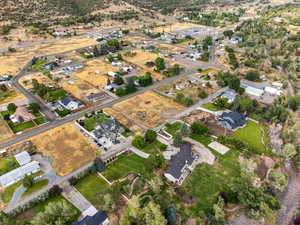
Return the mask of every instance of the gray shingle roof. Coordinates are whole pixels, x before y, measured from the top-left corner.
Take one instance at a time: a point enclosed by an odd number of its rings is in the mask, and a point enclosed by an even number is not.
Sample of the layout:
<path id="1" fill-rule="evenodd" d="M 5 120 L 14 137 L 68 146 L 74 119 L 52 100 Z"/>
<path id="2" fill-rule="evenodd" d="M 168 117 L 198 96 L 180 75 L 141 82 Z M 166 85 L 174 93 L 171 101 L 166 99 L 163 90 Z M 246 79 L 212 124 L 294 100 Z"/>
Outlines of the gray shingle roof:
<path id="1" fill-rule="evenodd" d="M 236 112 L 223 112 L 221 116 L 220 117 L 221 120 L 225 121 L 230 125 L 232 129 L 236 129 L 236 128 L 244 126 L 247 123 L 246 118 L 243 114 Z"/>
<path id="2" fill-rule="evenodd" d="M 86 216 L 83 220 L 72 223 L 72 225 L 102 225 L 102 224 L 108 217 L 105 211 L 99 211 L 93 216 Z"/>

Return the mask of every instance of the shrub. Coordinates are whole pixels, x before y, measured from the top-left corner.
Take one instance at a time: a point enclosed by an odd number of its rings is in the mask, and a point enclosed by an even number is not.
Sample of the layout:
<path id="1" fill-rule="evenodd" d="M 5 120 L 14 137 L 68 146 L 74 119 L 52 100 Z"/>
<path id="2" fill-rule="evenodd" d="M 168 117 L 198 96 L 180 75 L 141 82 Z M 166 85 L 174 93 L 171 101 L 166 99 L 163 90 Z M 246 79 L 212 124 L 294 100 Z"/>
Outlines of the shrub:
<path id="1" fill-rule="evenodd" d="M 202 135 L 207 135 L 209 133 L 209 129 L 204 125 L 200 123 L 194 122 L 191 126 L 191 130 L 193 134 Z"/>
<path id="2" fill-rule="evenodd" d="M 151 130 L 147 130 L 145 134 L 145 140 L 146 142 L 151 143 L 155 141 L 157 137 L 157 133 L 155 131 Z"/>
<path id="3" fill-rule="evenodd" d="M 136 136 L 132 142 L 132 145 L 137 148 L 140 149 L 144 148 L 146 145 L 143 137 L 141 136 Z"/>

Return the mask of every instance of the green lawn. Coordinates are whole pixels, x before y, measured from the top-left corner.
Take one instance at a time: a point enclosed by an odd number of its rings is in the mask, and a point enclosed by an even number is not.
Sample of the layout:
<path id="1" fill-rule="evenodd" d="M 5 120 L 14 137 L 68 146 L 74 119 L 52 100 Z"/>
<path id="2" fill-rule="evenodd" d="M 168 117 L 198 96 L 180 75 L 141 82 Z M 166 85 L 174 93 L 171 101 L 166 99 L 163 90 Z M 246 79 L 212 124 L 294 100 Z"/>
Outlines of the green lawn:
<path id="1" fill-rule="evenodd" d="M 19 166 L 16 160 L 12 155 L 11 157 L 3 158 L 0 160 L 0 176 L 10 171 L 19 167 Z"/>
<path id="2" fill-rule="evenodd" d="M 230 185 L 235 178 L 239 177 L 240 173 L 240 169 L 238 159 L 239 153 L 236 151 L 231 151 L 226 154 L 222 156 L 216 152 L 213 153 L 218 157 L 218 162 L 214 165 L 202 164 L 198 165 L 189 177 L 183 182 L 183 187 L 188 193 L 197 198 L 197 203 L 191 206 L 190 210 L 194 217 L 200 216 L 199 213 L 201 211 L 207 212 L 211 212 L 213 205 L 216 201 L 220 192 L 225 192 L 230 190 Z"/>
<path id="3" fill-rule="evenodd" d="M 171 123 L 173 124 L 168 123 L 165 125 L 166 129 L 165 130 L 170 134 L 173 136 L 179 131 L 182 125 L 182 123 L 177 121 L 178 122 Z"/>
<path id="4" fill-rule="evenodd" d="M 55 111 L 60 117 L 64 117 L 70 114 L 72 112 L 70 110 L 66 109 L 60 110 L 56 109 Z"/>
<path id="5" fill-rule="evenodd" d="M 22 185 L 22 180 L 18 182 L 5 188 L 3 192 L 1 193 L 1 197 L 4 203 L 9 203 L 15 191 L 18 187 Z"/>
<path id="6" fill-rule="evenodd" d="M 264 146 L 263 141 L 268 147 L 269 141 L 267 134 L 267 128 L 263 125 L 259 123 L 256 123 L 250 120 L 249 120 L 247 124 L 244 128 L 239 129 L 233 133 L 233 137 L 245 142 L 249 144 L 249 146 L 255 149 L 256 153 L 263 154 L 270 154 L 270 153 L 269 149 Z"/>
<path id="7" fill-rule="evenodd" d="M 35 125 L 40 125 L 45 123 L 46 122 L 45 117 L 41 116 L 37 118 L 33 121 L 37 124 Z"/>
<path id="8" fill-rule="evenodd" d="M 31 66 L 31 70 L 37 71 L 41 71 L 46 69 L 45 68 L 43 65 L 47 63 L 47 60 L 41 59 L 37 59 L 34 65 Z"/>
<path id="9" fill-rule="evenodd" d="M 156 154 L 160 152 L 161 152 L 160 147 L 160 146 L 164 145 L 164 144 L 160 142 L 157 140 L 149 144 L 147 144 L 145 148 L 141 149 L 142 151 L 147 153 L 150 154 Z"/>
<path id="10" fill-rule="evenodd" d="M 102 207 L 103 203 L 102 198 L 98 195 L 102 195 L 109 190 L 109 185 L 101 178 L 96 174 L 91 174 L 81 179 L 75 186 L 76 189 L 86 198 L 97 208 L 99 209 Z"/>
<path id="11" fill-rule="evenodd" d="M 44 179 L 45 180 L 40 180 L 35 182 L 34 185 L 26 190 L 21 197 L 24 198 L 29 195 L 30 195 L 35 192 L 39 190 L 48 184 L 48 180 Z"/>
<path id="12" fill-rule="evenodd" d="M 11 129 L 12 129 L 14 133 L 17 133 L 33 127 L 35 126 L 35 123 L 32 121 L 27 121 L 29 122 L 25 122 L 20 124 L 15 125 L 11 125 Z"/>
<path id="13" fill-rule="evenodd" d="M 102 122 L 106 120 L 107 118 L 105 114 L 99 113 L 101 114 L 93 115 L 94 116 L 85 120 L 84 121 L 84 128 L 89 131 L 93 131 L 95 128 L 95 127 L 97 124 Z"/>
<path id="14" fill-rule="evenodd" d="M 201 106 L 204 108 L 212 111 L 218 111 L 222 109 L 218 107 L 213 104 L 213 103 L 210 102 Z"/>
<path id="15" fill-rule="evenodd" d="M 81 214 L 81 212 L 76 208 L 68 201 L 62 196 L 60 195 L 46 200 L 46 201 L 40 203 L 30 209 L 19 215 L 18 216 L 17 220 L 17 224 L 22 224 L 25 222 L 31 222 L 29 221 L 33 218 L 31 217 L 37 214 L 37 213 L 42 212 L 44 211 L 46 206 L 51 203 L 55 202 L 59 202 L 64 201 L 68 204 L 73 208 L 73 210 L 77 212 L 77 217 L 78 219 Z"/>
<path id="16" fill-rule="evenodd" d="M 45 100 L 49 102 L 53 102 L 63 98 L 67 97 L 68 95 L 66 91 L 62 89 L 56 89 L 58 90 L 49 91 L 44 97 Z"/>
<path id="17" fill-rule="evenodd" d="M 147 174 L 145 167 L 145 163 L 147 159 L 142 158 L 134 154 L 130 154 L 132 155 L 125 155 L 119 156 L 119 158 L 107 166 L 107 167 L 103 174 L 107 179 L 111 181 L 119 179 L 125 176 L 130 172 L 133 172 L 143 174 Z"/>

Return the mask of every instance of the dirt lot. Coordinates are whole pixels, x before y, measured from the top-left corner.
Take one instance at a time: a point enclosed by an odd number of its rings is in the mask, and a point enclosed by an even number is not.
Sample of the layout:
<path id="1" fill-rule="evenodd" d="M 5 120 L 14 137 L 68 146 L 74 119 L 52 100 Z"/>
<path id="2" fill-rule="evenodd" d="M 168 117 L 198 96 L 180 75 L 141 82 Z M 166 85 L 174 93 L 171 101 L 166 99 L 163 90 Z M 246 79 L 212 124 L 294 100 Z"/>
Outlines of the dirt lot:
<path id="1" fill-rule="evenodd" d="M 47 156 L 52 160 L 52 164 L 55 169 L 59 175 L 64 176 L 79 168 L 93 160 L 97 153 L 96 147 L 91 144 L 79 131 L 74 124 L 69 123 L 60 127 L 51 130 L 47 132 L 34 137 L 31 140 L 38 150 L 37 151 L 42 153 Z"/>
<path id="2" fill-rule="evenodd" d="M 100 59 L 97 59 L 87 62 L 86 66 L 77 73 L 74 75 L 77 77 L 98 88 L 106 87 L 108 78 L 107 73 L 111 71 L 115 72 L 119 71 L 119 67 L 114 67 L 110 64 Z"/>
<path id="3" fill-rule="evenodd" d="M 142 94 L 129 99 L 117 104 L 112 107 L 115 110 L 121 112 L 129 118 L 137 123 L 150 128 L 154 128 L 164 122 L 169 118 L 173 116 L 180 111 L 184 110 L 184 107 L 157 94 L 153 92 L 149 91 Z"/>
<path id="4" fill-rule="evenodd" d="M 8 126 L 6 122 L 1 119 L 3 118 L 0 118 L 0 143 L 10 138 L 14 135 L 13 133 Z"/>
<path id="5" fill-rule="evenodd" d="M 70 93 L 75 97 L 82 100 L 85 100 L 86 97 L 91 94 L 100 92 L 99 91 L 99 90 L 92 86 L 90 84 L 83 80 L 75 78 L 69 78 L 71 79 L 61 81 L 59 84 L 61 87 L 69 93 Z"/>
<path id="6" fill-rule="evenodd" d="M 209 113 L 201 111 L 202 110 L 195 110 L 188 115 L 181 118 L 184 121 L 189 124 L 191 124 L 194 122 L 199 122 L 206 125 L 210 131 L 211 131 L 214 136 L 218 136 L 222 135 L 231 136 L 232 132 L 229 130 L 227 130 L 222 127 L 218 125 L 217 121 L 214 116 Z"/>
<path id="7" fill-rule="evenodd" d="M 127 56 L 123 56 L 124 60 L 137 65 L 140 67 L 140 73 L 143 74 L 146 72 L 151 72 L 153 76 L 154 80 L 161 80 L 165 78 L 166 77 L 162 74 L 155 72 L 154 73 L 154 68 L 150 68 L 145 65 L 147 62 L 151 61 L 155 61 L 156 58 L 159 57 L 157 54 L 141 50 L 136 50 L 138 51 L 133 51 L 137 53 L 134 57 Z M 166 63 L 168 63 L 171 61 L 167 60 L 166 59 Z"/>
<path id="8" fill-rule="evenodd" d="M 53 43 L 38 45 L 32 47 L 28 47 L 16 50 L 18 51 L 14 53 L 5 53 L 0 56 L 0 74 L 9 74 L 14 75 L 20 71 L 26 64 L 29 61 L 35 56 L 40 56 L 53 54 L 60 53 L 87 46 L 92 45 L 97 43 L 96 41 L 81 37 L 83 38 L 77 38 L 61 40 Z"/>
<path id="9" fill-rule="evenodd" d="M 203 27 L 203 26 L 191 23 L 175 22 L 177 23 L 173 23 L 170 27 L 170 25 L 158 27 L 153 30 L 156 32 L 172 32 L 170 31 L 185 29 L 193 27 Z"/>
<path id="10" fill-rule="evenodd" d="M 10 88 L 9 90 L 8 88 L 8 92 L 11 94 L 9 96 L 2 99 L 0 96 L 0 105 L 12 102 L 14 102 L 18 100 L 24 99 L 25 97 L 25 96 L 21 94 L 18 90 L 14 88 Z"/>
<path id="11" fill-rule="evenodd" d="M 128 117 L 121 112 L 119 111 L 117 111 L 111 108 L 106 108 L 102 110 L 108 114 L 117 119 L 120 123 L 128 128 L 137 135 L 141 135 L 145 130 L 141 127 L 134 123 L 134 120 L 129 119 Z"/>
<path id="12" fill-rule="evenodd" d="M 43 84 L 47 86 L 57 86 L 57 84 L 52 80 L 48 77 L 42 73 L 34 73 L 32 74 L 27 75 L 23 77 L 19 80 L 19 81 L 22 86 L 27 89 L 33 88 L 32 81 L 34 79 L 36 79 L 38 82 Z"/>

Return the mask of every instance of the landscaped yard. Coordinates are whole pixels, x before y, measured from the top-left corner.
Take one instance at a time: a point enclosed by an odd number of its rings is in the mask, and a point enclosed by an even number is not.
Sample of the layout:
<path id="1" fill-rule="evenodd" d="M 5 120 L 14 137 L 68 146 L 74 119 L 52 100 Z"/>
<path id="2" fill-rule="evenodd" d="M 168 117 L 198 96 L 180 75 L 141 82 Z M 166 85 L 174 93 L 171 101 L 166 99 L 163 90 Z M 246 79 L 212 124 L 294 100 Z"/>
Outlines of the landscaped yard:
<path id="1" fill-rule="evenodd" d="M 141 148 L 142 151 L 153 155 L 161 152 L 162 151 L 161 148 L 167 147 L 166 145 L 162 143 L 157 140 L 151 143 L 146 145 L 146 148 L 145 146 L 142 150 Z"/>
<path id="2" fill-rule="evenodd" d="M 19 167 L 19 165 L 14 157 L 13 156 L 11 157 L 4 158 L 0 160 L 0 176 L 10 171 Z"/>
<path id="3" fill-rule="evenodd" d="M 49 91 L 44 97 L 45 100 L 49 102 L 53 102 L 63 98 L 67 97 L 68 95 L 66 91 L 62 89 L 56 89 L 58 90 Z"/>
<path id="4" fill-rule="evenodd" d="M 3 192 L 1 194 L 2 201 L 5 203 L 9 203 L 15 191 L 22 183 L 22 181 L 20 181 L 16 183 L 5 188 Z"/>
<path id="5" fill-rule="evenodd" d="M 98 114 L 92 116 L 92 117 L 85 120 L 84 121 L 84 128 L 89 131 L 93 131 L 95 128 L 95 127 L 97 124 L 102 122 L 106 120 L 107 118 L 105 114 L 100 113 Z"/>
<path id="6" fill-rule="evenodd" d="M 93 204 L 96 208 L 101 209 L 103 203 L 102 199 L 100 195 L 102 195 L 109 190 L 109 187 L 107 183 L 101 178 L 96 174 L 91 174 L 81 179 L 75 186 L 76 189 L 86 198 Z"/>
<path id="7" fill-rule="evenodd" d="M 179 131 L 182 125 L 182 123 L 178 121 L 173 123 L 172 124 L 168 123 L 165 125 L 166 129 L 165 130 L 170 134 L 173 136 Z"/>
<path id="8" fill-rule="evenodd" d="M 212 111 L 218 111 L 222 109 L 216 106 L 211 102 L 208 103 L 201 106 L 204 108 Z"/>
<path id="9" fill-rule="evenodd" d="M 48 63 L 47 62 L 47 60 L 43 59 L 37 59 L 33 65 L 31 66 L 31 70 L 38 71 L 46 70 L 45 69 L 44 64 Z"/>
<path id="10" fill-rule="evenodd" d="M 24 198 L 29 195 L 30 195 L 35 192 L 39 190 L 48 184 L 48 180 L 47 179 L 43 179 L 43 180 L 36 181 L 33 186 L 29 188 L 23 193 L 22 198 Z"/>
<path id="11" fill-rule="evenodd" d="M 127 175 L 128 173 L 132 172 L 142 174 L 147 174 L 145 167 L 145 162 L 148 160 L 134 154 L 129 154 L 131 155 L 124 155 L 120 156 L 117 160 L 108 165 L 106 169 L 103 174 L 107 179 L 111 181 L 119 179 Z"/>
<path id="12" fill-rule="evenodd" d="M 231 151 L 223 156 L 215 152 L 213 152 L 218 158 L 218 162 L 214 165 L 202 164 L 198 165 L 189 177 L 183 182 L 183 187 L 188 193 L 197 198 L 197 203 L 190 208 L 192 213 L 194 217 L 200 216 L 199 213 L 201 211 L 207 212 L 211 212 L 213 205 L 217 200 L 218 196 L 221 192 L 225 192 L 230 190 L 230 185 L 234 179 L 239 177 L 240 173 L 240 170 L 238 158 L 239 153 L 236 151 Z"/>
<path id="13" fill-rule="evenodd" d="M 263 125 L 259 123 L 254 122 L 250 120 L 249 119 L 247 125 L 243 128 L 238 129 L 238 130 L 233 133 L 233 137 L 245 142 L 248 143 L 250 147 L 254 148 L 255 152 L 261 154 L 270 154 L 270 152 L 268 148 L 269 140 L 267 134 L 267 128 Z"/>
<path id="14" fill-rule="evenodd" d="M 11 129 L 12 129 L 14 133 L 17 133 L 33 127 L 35 126 L 35 123 L 32 121 L 28 121 L 23 123 L 15 125 L 13 125 L 15 124 L 11 125 Z"/>

